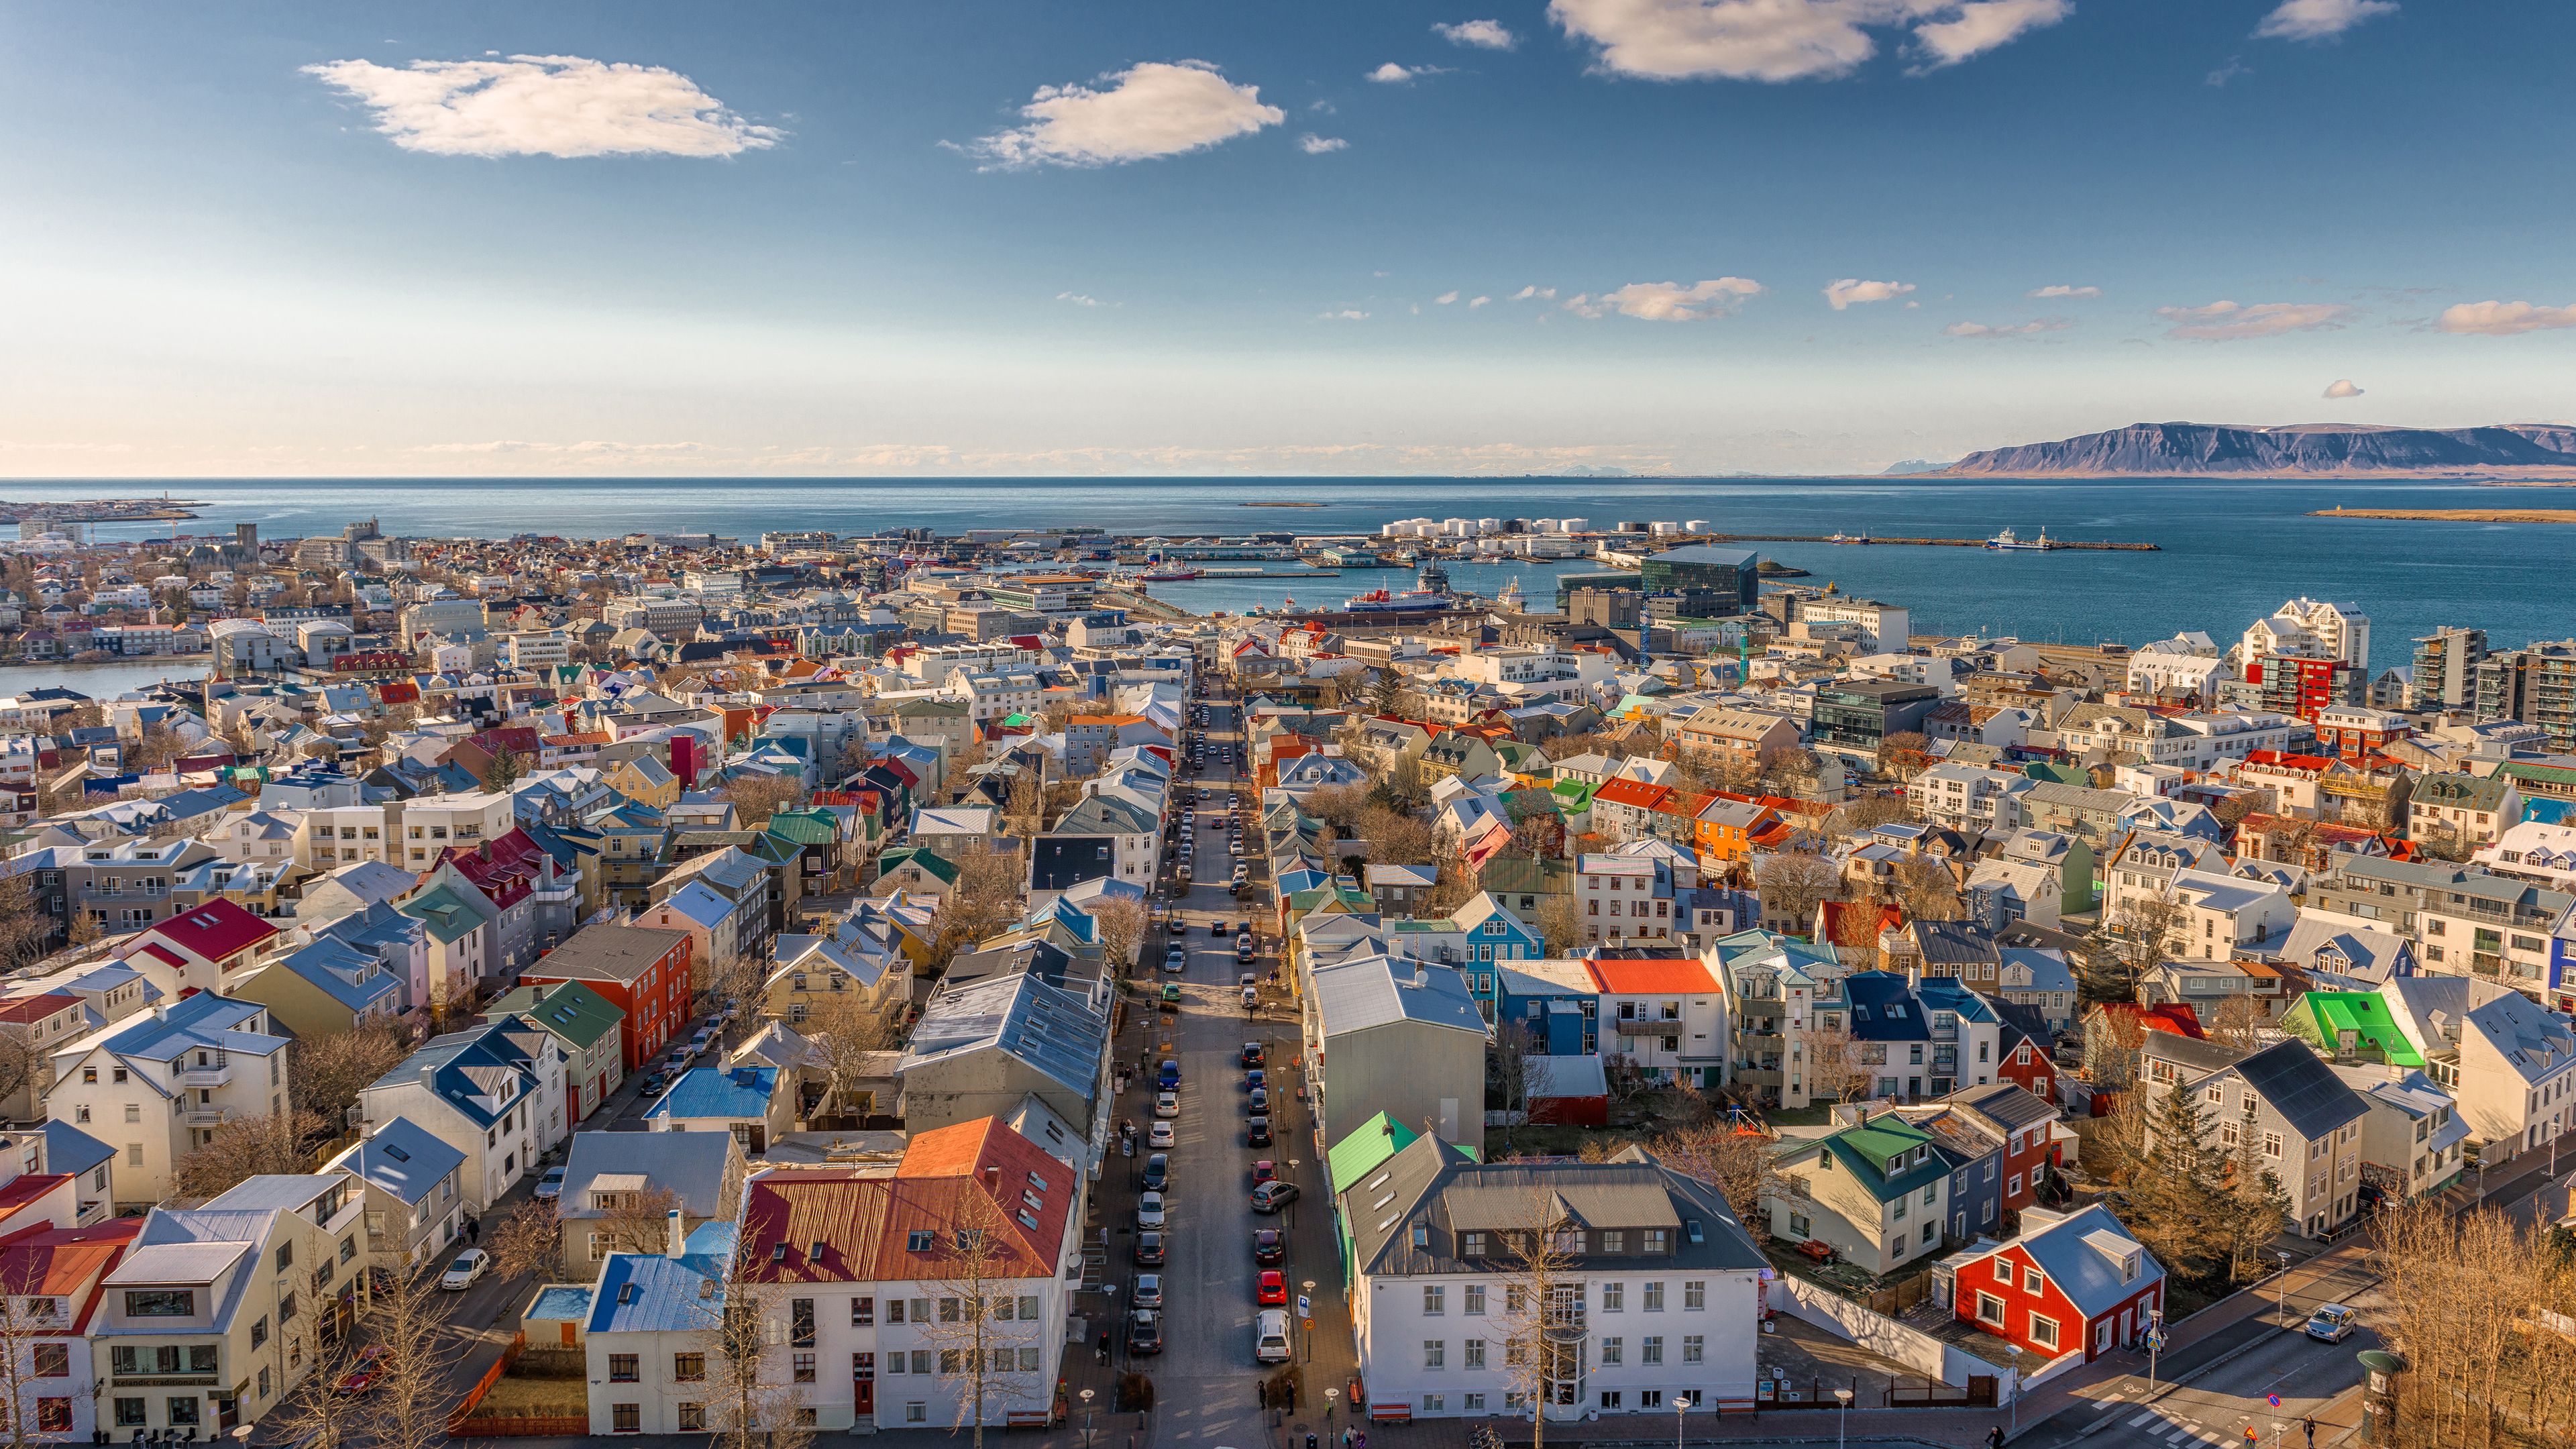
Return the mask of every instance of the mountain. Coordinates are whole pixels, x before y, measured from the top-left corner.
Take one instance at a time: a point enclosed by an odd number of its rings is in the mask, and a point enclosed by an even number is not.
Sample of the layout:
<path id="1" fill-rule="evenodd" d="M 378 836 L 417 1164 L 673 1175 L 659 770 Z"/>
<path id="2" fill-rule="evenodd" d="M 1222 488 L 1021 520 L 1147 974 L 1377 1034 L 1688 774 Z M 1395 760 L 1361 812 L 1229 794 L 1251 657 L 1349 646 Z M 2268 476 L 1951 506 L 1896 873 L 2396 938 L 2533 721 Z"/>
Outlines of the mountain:
<path id="1" fill-rule="evenodd" d="M 1953 464 L 1921 459 L 1910 459 L 1894 463 L 1881 470 L 1881 476 L 1907 476 L 1942 472 L 1954 466 Z"/>
<path id="2" fill-rule="evenodd" d="M 2576 472 L 2576 425 L 2516 423 L 2454 429 L 2434 429 L 2350 424 L 2230 425 L 2172 422 L 2146 423 L 2066 439 L 1986 450 L 1968 455 L 1941 472 L 2010 477 L 2232 475 L 2320 476 L 2497 473 L 2560 475 Z"/>

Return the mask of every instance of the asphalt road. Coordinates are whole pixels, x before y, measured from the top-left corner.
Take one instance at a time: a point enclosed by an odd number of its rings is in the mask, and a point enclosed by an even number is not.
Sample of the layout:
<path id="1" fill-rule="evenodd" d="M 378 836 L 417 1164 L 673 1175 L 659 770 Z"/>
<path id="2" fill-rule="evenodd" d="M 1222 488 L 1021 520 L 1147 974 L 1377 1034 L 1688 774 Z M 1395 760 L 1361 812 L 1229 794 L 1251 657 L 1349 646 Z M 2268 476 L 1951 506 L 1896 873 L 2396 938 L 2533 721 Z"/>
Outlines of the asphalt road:
<path id="1" fill-rule="evenodd" d="M 2013 1443 L 2038 1449 L 2064 1449 L 2068 1446 L 2160 1446 L 2171 1449 L 2246 1445 L 2245 1429 L 2253 1426 L 2264 1449 L 2305 1449 L 2298 1425 L 2303 1416 L 2319 1413 L 2362 1380 L 2356 1353 L 2381 1346 L 2370 1326 L 2373 1309 L 2383 1302 L 2366 1271 L 2348 1267 L 2315 1290 L 2290 1294 L 2290 1319 L 2301 1322 L 2318 1303 L 2337 1300 L 2364 1310 L 2359 1327 L 2343 1343 L 2325 1343 L 2281 1327 L 2284 1318 L 2273 1312 L 2232 1326 L 2160 1365 L 2158 1392 L 2139 1374 L 2106 1384 L 2100 1405 L 2068 1410 Z"/>
<path id="2" fill-rule="evenodd" d="M 1155 1442 L 1164 1445 L 1248 1445 L 1265 1441 L 1254 1387 L 1267 1370 L 1253 1359 L 1256 1266 L 1250 1239 L 1255 1227 L 1288 1227 L 1285 1217 L 1254 1215 L 1248 1203 L 1254 1161 L 1272 1159 L 1280 1176 L 1312 1188 L 1321 1166 L 1306 1159 L 1304 1119 L 1293 1101 L 1294 1086 L 1271 1069 L 1273 1097 L 1274 1145 L 1260 1150 L 1246 1145 L 1246 1080 L 1239 1053 L 1246 1040 L 1262 1040 L 1274 1065 L 1295 1051 L 1294 1026 L 1275 1012 L 1247 1021 L 1238 979 L 1247 969 L 1266 979 L 1278 962 L 1268 937 L 1251 967 L 1236 961 L 1233 925 L 1262 918 L 1252 898 L 1237 902 L 1229 890 L 1228 832 L 1211 822 L 1235 807 L 1231 796 L 1196 804 L 1196 785 L 1230 783 L 1240 775 L 1217 764 L 1213 748 L 1241 749 L 1236 708 L 1211 699 L 1208 769 L 1188 782 L 1197 881 L 1172 899 L 1174 930 L 1189 952 L 1180 1014 L 1163 1016 L 1158 1040 L 1170 1039 L 1182 1068 L 1181 1107 L 1171 1159 L 1167 1261 L 1163 1268 L 1165 1353 L 1127 1365 L 1152 1375 L 1156 1386 Z M 1338 1269 L 1334 1264 L 1305 1262 L 1295 1234 L 1283 1269 L 1292 1299 L 1304 1279 L 1319 1279 L 1317 1298 L 1338 1299 Z M 1153 1093 L 1142 1086 L 1132 1089 L 1135 1117 L 1149 1120 Z M 1140 1269 L 1121 1261 L 1127 1301 Z M 1210 934 L 1215 921 L 1227 923 L 1224 936 Z M 1144 1148 L 1130 1168 L 1141 1172 Z"/>

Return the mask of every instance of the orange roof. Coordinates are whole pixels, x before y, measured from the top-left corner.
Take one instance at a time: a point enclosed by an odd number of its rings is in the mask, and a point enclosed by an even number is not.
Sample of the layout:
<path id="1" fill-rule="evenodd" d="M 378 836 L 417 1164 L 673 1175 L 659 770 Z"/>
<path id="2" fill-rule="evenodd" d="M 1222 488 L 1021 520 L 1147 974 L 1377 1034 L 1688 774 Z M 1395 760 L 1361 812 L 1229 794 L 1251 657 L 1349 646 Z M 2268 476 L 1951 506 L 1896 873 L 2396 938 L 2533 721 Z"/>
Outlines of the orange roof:
<path id="1" fill-rule="evenodd" d="M 1695 957 L 1648 959 L 1590 959 L 1585 962 L 1598 990 L 1605 992 L 1631 994 L 1674 992 L 1714 992 L 1718 987 L 1705 965 Z"/>
<path id="2" fill-rule="evenodd" d="M 40 1223 L 0 1239 L 0 1273 L 17 1293 L 68 1297 L 84 1293 L 96 1283 L 142 1230 L 144 1218 L 110 1218 L 96 1225 L 66 1229 Z M 37 1179 L 48 1188 L 66 1179 L 58 1175 L 42 1175 Z"/>
<path id="3" fill-rule="evenodd" d="M 913 1138 L 895 1174 L 833 1167 L 770 1172 L 752 1183 L 744 1205 L 746 1272 L 753 1281 L 787 1283 L 933 1280 L 953 1271 L 947 1264 L 958 1228 L 975 1225 L 964 1206 L 966 1193 L 981 1194 L 994 1205 L 986 1218 L 1000 1230 L 1000 1272 L 1023 1277 L 1050 1275 L 1059 1263 L 1073 1195 L 1073 1171 L 993 1117 L 922 1133 Z M 928 1249 L 912 1248 L 915 1232 L 928 1232 Z"/>

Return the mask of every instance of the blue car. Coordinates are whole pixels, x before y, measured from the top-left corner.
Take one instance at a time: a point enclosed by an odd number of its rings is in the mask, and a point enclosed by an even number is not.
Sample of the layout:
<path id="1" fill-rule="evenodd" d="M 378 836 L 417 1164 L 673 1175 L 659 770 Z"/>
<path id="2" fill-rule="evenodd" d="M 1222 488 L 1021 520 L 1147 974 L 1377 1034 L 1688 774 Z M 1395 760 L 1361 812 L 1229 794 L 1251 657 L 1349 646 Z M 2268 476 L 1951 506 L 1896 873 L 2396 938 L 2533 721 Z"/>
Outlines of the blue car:
<path id="1" fill-rule="evenodd" d="M 1181 1078 L 1180 1069 L 1176 1060 L 1166 1060 L 1161 1062 L 1158 1075 L 1158 1090 L 1173 1090 L 1179 1085 Z"/>

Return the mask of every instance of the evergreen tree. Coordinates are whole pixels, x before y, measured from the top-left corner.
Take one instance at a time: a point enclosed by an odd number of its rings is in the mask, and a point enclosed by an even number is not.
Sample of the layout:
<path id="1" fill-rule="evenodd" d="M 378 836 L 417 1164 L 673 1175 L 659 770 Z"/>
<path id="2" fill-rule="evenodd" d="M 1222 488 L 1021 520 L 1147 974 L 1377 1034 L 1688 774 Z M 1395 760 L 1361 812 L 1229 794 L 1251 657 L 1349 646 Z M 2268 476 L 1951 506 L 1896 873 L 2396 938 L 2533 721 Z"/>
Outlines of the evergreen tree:
<path id="1" fill-rule="evenodd" d="M 2231 1278 L 2240 1280 L 2259 1274 L 2263 1247 L 2282 1231 L 2294 1206 L 2260 1147 L 2254 1096 L 2249 1092 L 2244 1095 L 2236 1143 L 2227 1166 L 2226 1192 L 2221 1200 L 2220 1230 L 2225 1241 Z"/>
<path id="2" fill-rule="evenodd" d="M 1370 689 L 1370 708 L 1373 713 L 1386 716 L 1400 715 L 1404 683 L 1402 676 L 1391 667 L 1381 667 L 1375 672 Z"/>
<path id="3" fill-rule="evenodd" d="M 2130 1182 L 2131 1225 L 2138 1238 L 2167 1266 L 2182 1277 L 2201 1277 L 2210 1261 L 2226 1250 L 2227 1193 L 2223 1179 L 2227 1159 L 2211 1148 L 2198 1094 L 2178 1083 L 2168 1090 L 2150 1125 L 2151 1144 L 2141 1169 Z"/>

